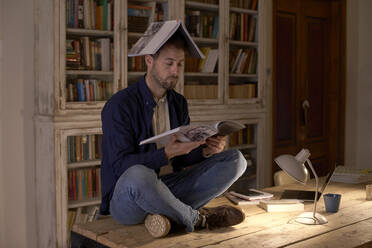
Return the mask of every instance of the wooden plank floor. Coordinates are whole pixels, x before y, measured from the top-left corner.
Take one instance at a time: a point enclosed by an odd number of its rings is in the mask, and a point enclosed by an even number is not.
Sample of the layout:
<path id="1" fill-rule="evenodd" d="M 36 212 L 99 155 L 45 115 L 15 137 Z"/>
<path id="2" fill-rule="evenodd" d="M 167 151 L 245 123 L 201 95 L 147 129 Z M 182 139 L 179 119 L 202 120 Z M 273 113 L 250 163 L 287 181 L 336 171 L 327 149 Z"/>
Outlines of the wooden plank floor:
<path id="1" fill-rule="evenodd" d="M 111 218 L 102 219 L 96 222 L 73 226 L 74 231 L 109 247 L 139 247 L 143 248 L 150 247 L 206 247 L 210 248 L 225 247 L 321 247 L 357 247 L 372 241 L 372 219 L 372 201 L 365 201 L 365 192 L 362 185 L 349 185 L 345 188 L 342 184 L 332 183 L 327 188 L 327 192 L 342 193 L 340 212 L 331 214 L 324 211 L 324 204 L 322 198 L 318 203 L 318 212 L 326 216 L 329 222 L 324 225 L 304 225 L 294 222 L 294 219 L 300 212 L 278 213 L 268 213 L 256 206 L 250 206 L 242 207 L 247 216 L 244 222 L 233 227 L 210 230 L 203 230 L 190 233 L 180 230 L 161 239 L 155 239 L 150 236 L 143 225 L 125 226 L 119 224 Z M 228 202 L 223 196 L 212 201 L 208 206 L 220 205 Z M 274 187 L 266 190 L 274 193 L 283 191 L 283 187 Z M 305 211 L 312 211 L 312 204 L 305 204 Z M 302 188 L 302 185 L 295 185 L 290 188 Z"/>

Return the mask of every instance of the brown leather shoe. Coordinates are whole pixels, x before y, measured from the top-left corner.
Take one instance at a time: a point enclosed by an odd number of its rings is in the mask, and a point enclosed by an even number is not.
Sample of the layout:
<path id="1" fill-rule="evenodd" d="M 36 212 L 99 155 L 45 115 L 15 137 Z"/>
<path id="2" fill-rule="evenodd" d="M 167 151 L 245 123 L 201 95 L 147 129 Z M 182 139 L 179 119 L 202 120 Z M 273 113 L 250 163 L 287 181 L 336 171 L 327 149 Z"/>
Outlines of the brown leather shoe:
<path id="1" fill-rule="evenodd" d="M 228 205 L 224 205 L 220 206 L 211 208 L 206 208 L 206 207 L 199 209 L 199 213 L 204 216 L 206 217 L 206 228 L 211 229 L 222 227 L 227 227 L 231 226 L 236 225 L 244 221 L 245 217 L 245 215 L 243 211 L 235 207 Z"/>

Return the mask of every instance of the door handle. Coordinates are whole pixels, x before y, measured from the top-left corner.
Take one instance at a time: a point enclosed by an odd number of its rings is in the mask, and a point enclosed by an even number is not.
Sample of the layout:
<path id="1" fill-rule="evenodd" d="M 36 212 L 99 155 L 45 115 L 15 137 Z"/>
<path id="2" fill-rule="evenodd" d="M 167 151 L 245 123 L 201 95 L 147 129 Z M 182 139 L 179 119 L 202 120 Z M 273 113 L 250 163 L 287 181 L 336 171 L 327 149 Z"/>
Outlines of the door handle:
<path id="1" fill-rule="evenodd" d="M 305 100 L 302 102 L 303 114 L 304 125 L 307 126 L 308 122 L 308 109 L 310 108 L 310 104 L 308 100 Z"/>

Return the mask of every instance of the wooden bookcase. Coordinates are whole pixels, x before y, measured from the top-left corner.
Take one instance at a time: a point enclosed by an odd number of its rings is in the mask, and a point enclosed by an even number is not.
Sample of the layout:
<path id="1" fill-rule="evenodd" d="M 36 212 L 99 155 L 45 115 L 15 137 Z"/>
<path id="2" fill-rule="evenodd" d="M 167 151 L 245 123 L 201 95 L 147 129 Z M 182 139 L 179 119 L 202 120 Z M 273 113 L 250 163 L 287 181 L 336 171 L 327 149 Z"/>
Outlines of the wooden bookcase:
<path id="1" fill-rule="evenodd" d="M 89 137 L 101 134 L 100 114 L 105 102 L 111 95 L 133 83 L 145 73 L 141 59 L 127 58 L 129 48 L 140 36 L 142 31 L 137 31 L 132 24 L 133 20 L 142 21 L 128 15 L 128 8 L 139 6 L 155 6 L 161 13 L 156 14 L 156 18 L 165 19 L 183 19 L 190 29 L 190 15 L 199 15 L 201 24 L 205 23 L 204 33 L 192 34 L 198 46 L 209 51 L 213 50 L 217 60 L 212 69 L 194 68 L 190 69 L 190 64 L 186 64 L 180 76 L 176 90 L 184 94 L 188 98 L 190 115 L 192 122 L 210 122 L 225 119 L 236 120 L 246 125 L 246 129 L 229 137 L 228 148 L 240 149 L 246 157 L 249 165 L 247 172 L 233 187 L 239 189 L 268 186 L 270 172 L 265 172 L 267 162 L 264 155 L 267 111 L 265 100 L 265 78 L 263 56 L 263 3 L 267 0 L 258 0 L 257 8 L 252 10 L 243 6 L 237 6 L 235 0 L 209 0 L 204 1 L 166 0 L 151 1 L 141 0 L 110 0 L 106 1 L 84 0 L 82 10 L 87 9 L 86 3 L 110 3 L 103 7 L 104 11 L 111 9 L 110 13 L 105 15 L 112 17 L 108 23 L 104 21 L 106 28 L 97 28 L 92 26 L 92 20 L 88 21 L 81 17 L 80 26 L 72 21 L 70 12 L 74 2 L 79 0 L 54 0 L 55 12 L 54 50 L 57 54 L 54 63 L 54 103 L 53 125 L 55 152 L 56 232 L 57 247 L 69 247 L 68 225 L 74 215 L 89 214 L 91 207 L 100 204 L 99 193 L 79 198 L 71 198 L 72 191 L 78 194 L 78 186 L 71 186 L 74 180 L 91 188 L 96 186 L 97 181 L 92 181 L 99 170 L 100 162 L 99 158 L 90 154 L 92 147 Z M 235 37 L 231 37 L 232 24 L 229 22 L 238 16 L 246 20 L 242 23 L 255 19 L 253 39 L 239 40 Z M 250 71 L 242 65 L 239 71 L 235 72 L 230 69 L 236 58 L 231 58 L 238 49 L 249 52 L 254 51 L 256 57 Z M 83 148 L 72 147 L 71 140 L 84 146 L 88 138 L 87 159 L 81 157 L 72 159 L 72 154 Z M 106 54 L 101 54 L 100 66 L 92 59 L 97 57 L 93 51 L 102 51 L 103 46 Z M 80 61 L 76 61 L 76 44 L 80 47 Z M 244 26 L 240 28 L 242 36 L 249 36 L 249 28 L 244 32 Z M 77 179 L 76 174 L 85 175 L 90 180 Z M 71 173 L 80 170 L 85 172 Z M 193 61 L 199 65 L 201 61 Z"/>

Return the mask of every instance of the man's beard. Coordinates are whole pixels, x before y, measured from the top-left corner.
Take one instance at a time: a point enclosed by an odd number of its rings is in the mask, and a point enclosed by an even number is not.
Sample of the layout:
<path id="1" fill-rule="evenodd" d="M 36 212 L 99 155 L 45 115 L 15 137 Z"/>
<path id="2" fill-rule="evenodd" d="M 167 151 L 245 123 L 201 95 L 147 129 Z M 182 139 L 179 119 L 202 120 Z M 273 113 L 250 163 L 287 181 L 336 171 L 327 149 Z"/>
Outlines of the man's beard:
<path id="1" fill-rule="evenodd" d="M 170 90 L 174 89 L 177 83 L 178 77 L 170 76 L 164 79 L 160 77 L 156 67 L 153 67 L 151 71 L 150 70 L 150 74 L 155 83 L 161 87 L 166 90 Z"/>

